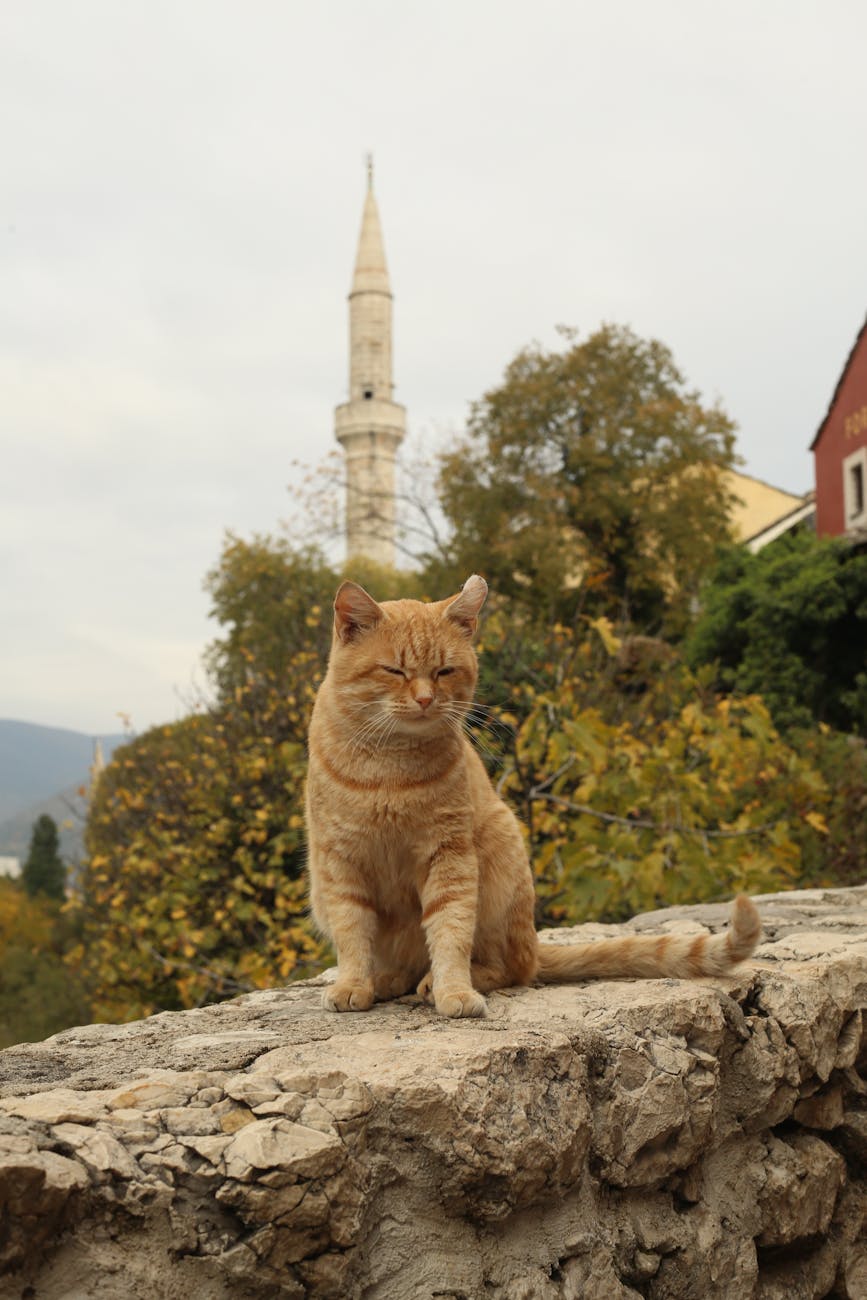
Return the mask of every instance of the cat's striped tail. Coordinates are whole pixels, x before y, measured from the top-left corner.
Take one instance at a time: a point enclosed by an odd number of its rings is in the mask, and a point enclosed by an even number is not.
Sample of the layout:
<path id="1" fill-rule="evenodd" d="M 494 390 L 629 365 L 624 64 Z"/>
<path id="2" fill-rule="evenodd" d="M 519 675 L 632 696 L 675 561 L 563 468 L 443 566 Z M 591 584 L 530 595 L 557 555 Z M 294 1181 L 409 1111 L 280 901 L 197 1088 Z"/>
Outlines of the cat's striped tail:
<path id="1" fill-rule="evenodd" d="M 725 973 L 752 953 L 761 938 L 761 925 L 758 910 L 748 897 L 741 895 L 733 901 L 729 928 L 720 934 L 682 935 L 632 935 L 621 938 L 603 939 L 584 943 L 562 944 L 539 942 L 538 947 L 538 979 L 548 983 L 591 978 L 646 977 L 670 977 L 687 978 Z"/>

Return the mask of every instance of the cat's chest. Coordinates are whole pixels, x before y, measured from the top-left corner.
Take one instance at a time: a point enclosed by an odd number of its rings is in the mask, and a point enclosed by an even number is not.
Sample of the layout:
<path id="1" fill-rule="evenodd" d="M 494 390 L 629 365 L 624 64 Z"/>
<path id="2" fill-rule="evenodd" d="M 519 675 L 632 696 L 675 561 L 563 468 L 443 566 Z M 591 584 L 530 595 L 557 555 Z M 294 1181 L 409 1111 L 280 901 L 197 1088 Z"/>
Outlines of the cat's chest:
<path id="1" fill-rule="evenodd" d="M 439 836 L 436 804 L 429 791 L 421 790 L 409 792 L 405 789 L 393 790 L 386 786 L 367 792 L 356 806 L 350 829 L 358 849 L 378 858 L 423 859 L 431 852 Z"/>
<path id="2" fill-rule="evenodd" d="M 412 874 L 429 860 L 444 838 L 470 833 L 470 811 L 459 780 L 433 785 L 422 782 L 417 784 L 383 782 L 344 791 L 339 798 L 327 781 L 322 785 L 311 772 L 311 819 L 313 828 L 319 830 L 324 841 L 333 844 L 343 859 L 363 869 Z"/>

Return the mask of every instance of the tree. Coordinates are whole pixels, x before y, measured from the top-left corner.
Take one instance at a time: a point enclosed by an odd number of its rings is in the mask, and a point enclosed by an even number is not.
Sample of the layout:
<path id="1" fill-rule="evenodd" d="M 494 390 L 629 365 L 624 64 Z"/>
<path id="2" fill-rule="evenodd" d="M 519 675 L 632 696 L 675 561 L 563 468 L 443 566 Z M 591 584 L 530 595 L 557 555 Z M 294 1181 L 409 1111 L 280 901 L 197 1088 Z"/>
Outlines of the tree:
<path id="1" fill-rule="evenodd" d="M 257 681 L 236 687 L 229 702 L 212 710 L 150 731 L 117 750 L 97 785 L 89 812 L 79 902 L 84 933 L 81 948 L 73 957 L 86 973 L 97 1019 L 128 1019 L 158 1010 L 190 1007 L 279 982 L 314 969 L 322 951 L 308 926 L 304 878 L 303 795 L 305 769 L 304 734 L 316 678 L 307 655 L 298 652 L 297 690 L 284 688 L 293 668 L 287 663 L 283 688 Z"/>
<path id="2" fill-rule="evenodd" d="M 50 816 L 43 814 L 34 822 L 29 853 L 22 870 L 22 882 L 27 893 L 31 897 L 40 894 L 60 901 L 65 897 L 66 869 L 59 855 L 59 839 L 57 825 Z"/>
<path id="3" fill-rule="evenodd" d="M 691 674 L 676 657 L 644 664 L 602 618 L 586 625 L 585 636 L 558 628 L 549 636 L 542 676 L 513 688 L 517 704 L 512 741 L 504 747 L 498 785 L 527 828 L 530 857 L 536 877 L 539 921 L 575 921 L 598 918 L 613 920 L 665 904 L 724 899 L 739 891 L 761 892 L 809 883 L 830 883 L 819 844 L 828 834 L 826 817 L 835 804 L 820 771 L 781 739 L 761 701 L 753 696 L 735 701 L 718 698 L 709 685 L 710 673 Z"/>
<path id="4" fill-rule="evenodd" d="M 741 547 L 724 553 L 701 594 L 701 613 L 685 647 L 690 664 L 717 663 L 720 688 L 730 692 L 762 694 L 778 726 L 786 730 L 824 723 L 838 730 L 867 737 L 867 552 L 838 539 L 819 539 L 805 531 L 783 537 L 754 556 Z"/>
<path id="5" fill-rule="evenodd" d="M 390 570 L 362 558 L 348 564 L 345 574 L 329 564 L 315 546 L 296 547 L 289 538 L 258 535 L 249 542 L 228 534 L 219 562 L 206 576 L 205 588 L 213 600 L 210 614 L 221 626 L 221 634 L 206 651 L 206 666 L 220 702 L 231 701 L 236 690 L 256 683 L 292 692 L 299 688 L 298 674 L 308 665 L 308 676 L 320 677 L 331 643 L 333 597 L 344 575 L 368 587 L 383 599 L 411 596 L 420 597 L 424 591 L 423 579 L 418 573 Z"/>
<path id="6" fill-rule="evenodd" d="M 318 662 L 326 655 L 331 635 L 327 611 L 339 582 L 336 572 L 314 547 L 296 548 L 288 540 L 260 534 L 248 542 L 229 533 L 218 563 L 207 575 L 204 586 L 212 600 L 211 616 L 222 626 L 222 635 L 209 647 L 205 663 L 220 700 L 230 700 L 236 690 L 256 681 L 283 682 L 289 664 L 296 668 L 297 653 L 310 654 Z"/>
<path id="7" fill-rule="evenodd" d="M 536 345 L 523 351 L 508 365 L 503 382 L 473 405 L 467 435 L 443 458 L 439 486 L 441 505 L 453 531 L 449 554 L 452 581 L 480 567 L 496 589 L 552 618 L 569 619 L 578 606 L 646 627 L 678 632 L 687 622 L 691 601 L 721 539 L 729 537 L 729 500 L 721 474 L 734 460 L 734 426 L 721 409 L 702 405 L 697 394 L 688 390 L 665 345 L 640 339 L 627 328 L 606 325 L 582 343 L 568 330 L 564 351 L 548 351 Z"/>
<path id="8" fill-rule="evenodd" d="M 16 882 L 0 879 L 0 1049 L 21 1042 L 38 1040 L 75 1024 L 90 1021 L 90 1008 L 77 973 L 64 958 L 74 939 L 69 920 L 56 901 L 41 894 L 31 897 Z"/>

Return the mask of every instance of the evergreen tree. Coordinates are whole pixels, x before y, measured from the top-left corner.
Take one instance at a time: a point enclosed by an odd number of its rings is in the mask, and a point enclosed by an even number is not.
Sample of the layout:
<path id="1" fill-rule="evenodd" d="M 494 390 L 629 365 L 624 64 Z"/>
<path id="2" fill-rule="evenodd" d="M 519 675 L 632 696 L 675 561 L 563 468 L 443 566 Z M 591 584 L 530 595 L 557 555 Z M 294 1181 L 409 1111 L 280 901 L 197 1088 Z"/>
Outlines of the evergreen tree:
<path id="1" fill-rule="evenodd" d="M 22 871 L 22 882 L 27 893 L 31 897 L 41 894 L 62 901 L 65 896 L 66 869 L 59 855 L 59 841 L 57 825 L 50 816 L 42 814 L 34 824 L 29 852 Z"/>
<path id="2" fill-rule="evenodd" d="M 778 727 L 786 731 L 822 723 L 841 731 L 867 737 L 867 551 L 842 539 L 818 538 L 807 531 L 782 537 L 753 556 L 743 546 L 724 553 L 702 590 L 700 616 L 688 639 L 685 652 L 692 666 L 716 662 L 719 687 L 737 694 L 762 694 Z"/>

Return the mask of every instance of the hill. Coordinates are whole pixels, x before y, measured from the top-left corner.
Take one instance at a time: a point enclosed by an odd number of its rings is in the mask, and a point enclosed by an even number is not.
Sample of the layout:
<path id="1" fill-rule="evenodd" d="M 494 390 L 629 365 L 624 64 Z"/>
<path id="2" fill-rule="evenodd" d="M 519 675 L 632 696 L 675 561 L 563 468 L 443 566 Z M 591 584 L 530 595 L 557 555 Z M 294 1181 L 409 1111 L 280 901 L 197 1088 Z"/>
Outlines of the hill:
<path id="1" fill-rule="evenodd" d="M 61 825 L 69 820 L 74 824 L 62 831 L 62 851 L 73 857 L 77 852 L 76 809 L 81 810 L 81 800 L 76 795 L 77 788 L 87 784 L 95 737 L 69 729 L 55 728 L 14 720 L 0 719 L 0 854 L 21 857 L 26 854 L 32 824 L 41 813 L 48 813 Z M 121 734 L 100 737 L 105 761 L 109 760 L 115 748 L 128 738 Z"/>

